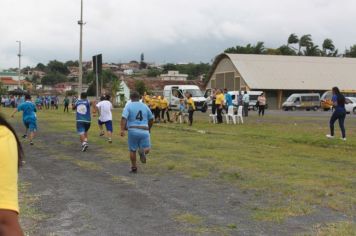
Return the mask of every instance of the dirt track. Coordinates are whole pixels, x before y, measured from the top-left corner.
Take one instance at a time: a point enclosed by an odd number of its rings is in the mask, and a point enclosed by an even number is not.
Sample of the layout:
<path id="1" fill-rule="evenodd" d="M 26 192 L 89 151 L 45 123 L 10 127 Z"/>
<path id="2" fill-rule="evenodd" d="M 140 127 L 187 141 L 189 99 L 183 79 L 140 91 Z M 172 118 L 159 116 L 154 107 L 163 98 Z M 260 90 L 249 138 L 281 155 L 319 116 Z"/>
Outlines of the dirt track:
<path id="1" fill-rule="evenodd" d="M 87 153 L 81 153 L 78 149 L 77 136 L 73 133 L 50 133 L 44 129 L 45 124 L 40 124 L 42 128 L 41 132 L 33 148 L 25 141 L 26 164 L 21 171 L 21 181 L 32 184 L 27 193 L 40 196 L 34 207 L 45 217 L 34 224 L 32 235 L 143 235 L 147 236 L 154 235 L 292 235 L 303 232 L 309 232 L 316 223 L 343 220 L 344 216 L 325 210 L 318 210 L 315 214 L 307 216 L 290 218 L 282 224 L 253 221 L 251 215 L 254 207 L 261 205 L 264 200 L 254 195 L 208 179 L 202 180 L 186 178 L 177 174 L 157 175 L 149 175 L 144 172 L 134 175 L 128 173 L 129 163 L 110 163 L 99 146 L 91 145 Z"/>

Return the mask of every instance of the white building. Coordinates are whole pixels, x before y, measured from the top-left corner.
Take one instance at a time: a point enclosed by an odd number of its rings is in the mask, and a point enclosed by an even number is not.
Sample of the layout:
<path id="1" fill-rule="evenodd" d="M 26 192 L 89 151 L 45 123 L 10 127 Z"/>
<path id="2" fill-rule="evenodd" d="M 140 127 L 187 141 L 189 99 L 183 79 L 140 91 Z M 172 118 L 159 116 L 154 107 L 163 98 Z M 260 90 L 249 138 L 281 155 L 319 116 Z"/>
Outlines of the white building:
<path id="1" fill-rule="evenodd" d="M 168 73 L 166 74 L 161 74 L 160 76 L 161 80 L 168 81 L 186 81 L 188 77 L 188 75 L 186 74 L 180 74 L 179 71 L 168 71 Z"/>

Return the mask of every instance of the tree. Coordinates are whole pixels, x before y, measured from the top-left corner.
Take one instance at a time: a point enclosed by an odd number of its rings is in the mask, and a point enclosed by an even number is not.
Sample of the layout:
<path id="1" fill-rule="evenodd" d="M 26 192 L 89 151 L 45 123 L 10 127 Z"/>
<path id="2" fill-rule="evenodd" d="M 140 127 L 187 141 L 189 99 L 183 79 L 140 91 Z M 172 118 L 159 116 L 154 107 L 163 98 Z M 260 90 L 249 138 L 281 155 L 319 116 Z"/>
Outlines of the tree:
<path id="1" fill-rule="evenodd" d="M 36 69 L 41 71 L 45 71 L 46 70 L 46 66 L 44 64 L 40 63 L 39 62 L 35 68 Z"/>
<path id="2" fill-rule="evenodd" d="M 115 104 L 117 100 L 116 99 L 118 93 L 122 91 L 123 91 L 123 87 L 121 85 L 121 81 L 118 79 L 114 79 L 111 84 L 111 96 L 113 100 L 113 101 Z"/>
<path id="3" fill-rule="evenodd" d="M 349 57 L 356 58 L 356 44 L 352 46 L 351 45 L 350 49 L 348 49 L 346 50 L 344 55 L 345 57 Z"/>
<path id="4" fill-rule="evenodd" d="M 50 61 L 47 66 L 47 70 L 50 72 L 61 73 L 59 74 L 68 75 L 69 73 L 69 71 L 66 65 L 63 63 L 56 60 L 52 61 Z"/>
<path id="5" fill-rule="evenodd" d="M 66 62 L 63 64 L 67 67 L 79 67 L 79 62 L 78 61 L 74 61 L 70 60 Z"/>
<path id="6" fill-rule="evenodd" d="M 337 56 L 337 54 L 338 50 L 335 50 L 335 48 L 334 44 L 332 40 L 327 38 L 327 39 L 324 40 L 322 45 L 323 51 L 323 56 Z"/>
<path id="7" fill-rule="evenodd" d="M 320 50 L 318 45 L 316 45 L 312 44 L 312 45 L 307 46 L 305 50 L 304 51 L 304 55 L 307 56 L 320 56 L 322 55 L 321 50 Z"/>
<path id="8" fill-rule="evenodd" d="M 264 42 L 260 42 L 262 41 L 256 43 L 258 44 L 255 45 L 248 44 L 245 46 L 238 46 L 226 49 L 225 52 L 226 53 L 246 54 L 265 54 L 266 52 L 266 50 L 264 46 Z"/>
<path id="9" fill-rule="evenodd" d="M 313 44 L 312 39 L 310 34 L 306 34 L 308 35 L 304 35 L 300 38 L 299 42 L 299 46 L 298 55 L 301 55 L 301 50 L 304 46 L 305 48 L 313 46 Z"/>
<path id="10" fill-rule="evenodd" d="M 160 69 L 154 68 L 149 68 L 147 74 L 148 77 L 156 77 L 160 75 L 161 73 L 162 75 L 162 71 Z"/>
<path id="11" fill-rule="evenodd" d="M 290 56 L 296 55 L 296 52 L 288 46 L 287 45 L 283 45 L 277 49 L 277 55 L 292 55 Z"/>
<path id="12" fill-rule="evenodd" d="M 299 39 L 297 35 L 293 33 L 288 37 L 287 43 L 287 47 L 289 47 L 290 44 L 297 44 L 299 41 Z"/>
<path id="13" fill-rule="evenodd" d="M 42 84 L 45 85 L 54 85 L 58 83 L 66 82 L 67 81 L 67 77 L 64 75 L 58 72 L 51 72 L 42 78 Z"/>
<path id="14" fill-rule="evenodd" d="M 141 96 L 145 93 L 143 92 L 147 92 L 147 89 L 145 84 L 142 80 L 139 80 L 135 81 L 135 89 Z"/>

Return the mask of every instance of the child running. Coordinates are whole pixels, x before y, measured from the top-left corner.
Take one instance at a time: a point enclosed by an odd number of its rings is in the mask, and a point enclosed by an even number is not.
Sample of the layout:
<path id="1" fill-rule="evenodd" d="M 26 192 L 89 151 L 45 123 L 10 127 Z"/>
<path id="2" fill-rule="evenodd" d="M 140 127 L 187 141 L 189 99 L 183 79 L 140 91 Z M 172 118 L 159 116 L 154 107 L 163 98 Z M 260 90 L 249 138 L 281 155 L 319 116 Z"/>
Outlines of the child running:
<path id="1" fill-rule="evenodd" d="M 87 98 L 87 93 L 83 92 L 85 93 L 81 93 L 81 98 L 75 103 L 74 108 L 76 111 L 76 123 L 77 131 L 80 136 L 81 145 L 82 149 L 82 152 L 85 152 L 88 148 L 89 147 L 88 142 L 88 130 L 90 129 L 91 123 L 91 117 L 90 108 L 91 104 Z"/>
<path id="2" fill-rule="evenodd" d="M 100 132 L 100 136 L 104 136 L 103 124 L 104 125 L 105 125 L 107 133 L 108 142 L 112 144 L 112 134 L 113 130 L 112 119 L 112 113 L 113 107 L 111 102 L 110 101 L 110 95 L 106 95 L 101 97 L 101 101 L 96 105 L 96 108 L 99 113 L 98 125 L 99 125 Z"/>
<path id="3" fill-rule="evenodd" d="M 36 114 L 37 110 L 35 104 L 33 104 L 31 100 L 31 96 L 27 94 L 26 96 L 25 94 L 25 102 L 21 104 L 15 109 L 11 115 L 11 117 L 14 117 L 15 113 L 22 111 L 23 113 L 23 123 L 26 129 L 26 131 L 24 135 L 23 134 L 23 138 L 27 138 L 28 129 L 30 132 L 29 141 L 30 139 L 30 145 L 34 145 L 33 140 L 35 136 L 35 134 L 37 130 L 37 119 Z"/>
<path id="4" fill-rule="evenodd" d="M 125 108 L 122 114 L 121 127 L 121 135 L 123 138 L 125 134 L 125 130 L 128 130 L 128 146 L 130 155 L 131 165 L 131 173 L 137 173 L 136 152 L 138 151 L 140 156 L 140 160 L 142 163 L 146 163 L 146 156 L 149 152 L 151 147 L 150 138 L 150 130 L 153 124 L 154 118 L 152 113 L 148 106 L 143 103 L 139 102 L 140 97 L 137 92 L 132 92 L 130 96 L 131 102 Z"/>

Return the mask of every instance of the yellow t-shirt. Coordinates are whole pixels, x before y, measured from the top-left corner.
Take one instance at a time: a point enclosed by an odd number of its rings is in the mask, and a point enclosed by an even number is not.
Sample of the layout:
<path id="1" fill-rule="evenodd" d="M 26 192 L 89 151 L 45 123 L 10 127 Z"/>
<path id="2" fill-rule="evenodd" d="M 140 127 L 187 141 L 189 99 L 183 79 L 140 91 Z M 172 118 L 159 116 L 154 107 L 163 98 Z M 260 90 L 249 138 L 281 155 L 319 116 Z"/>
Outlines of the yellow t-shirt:
<path id="1" fill-rule="evenodd" d="M 168 101 L 165 97 L 164 99 L 161 99 L 160 102 L 160 108 L 163 109 L 164 109 L 168 108 L 168 104 L 169 106 Z"/>
<path id="2" fill-rule="evenodd" d="M 17 145 L 15 137 L 9 129 L 4 126 L 0 126 L 0 209 L 9 210 L 19 212 L 18 197 L 18 188 L 17 184 L 18 178 L 18 156 Z"/>
<path id="3" fill-rule="evenodd" d="M 151 98 L 149 103 L 150 109 L 156 109 L 157 105 L 156 99 L 157 100 L 156 98 Z"/>
<path id="4" fill-rule="evenodd" d="M 151 99 L 149 95 L 145 95 L 147 96 L 144 96 L 144 103 L 148 105 L 150 104 L 150 101 Z"/>
<path id="5" fill-rule="evenodd" d="M 192 108 L 194 110 L 196 110 L 195 104 L 192 98 L 189 98 L 187 101 L 188 110 L 190 108 Z"/>
<path id="6" fill-rule="evenodd" d="M 224 95 L 222 94 L 218 94 L 216 97 L 215 105 L 216 103 L 216 105 L 220 105 L 224 104 Z"/>

